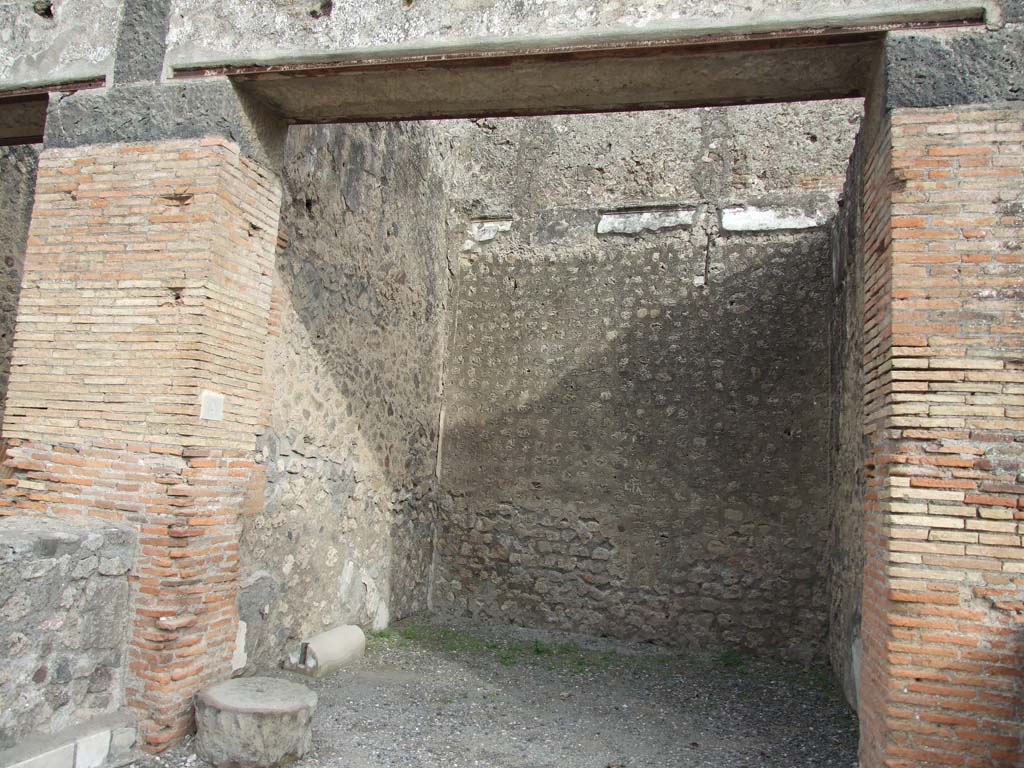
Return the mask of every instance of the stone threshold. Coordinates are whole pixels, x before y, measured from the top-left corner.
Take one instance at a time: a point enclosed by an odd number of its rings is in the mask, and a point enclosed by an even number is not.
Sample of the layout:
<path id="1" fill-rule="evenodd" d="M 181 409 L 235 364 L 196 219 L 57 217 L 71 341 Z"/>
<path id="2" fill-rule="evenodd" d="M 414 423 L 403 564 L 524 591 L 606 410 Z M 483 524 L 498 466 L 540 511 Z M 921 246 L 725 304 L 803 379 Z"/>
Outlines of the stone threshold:
<path id="1" fill-rule="evenodd" d="M 54 734 L 32 734 L 13 747 L 0 752 L 0 768 L 120 768 L 136 759 L 137 730 L 133 719 L 126 714 L 115 713 L 104 715 L 64 729 Z"/>

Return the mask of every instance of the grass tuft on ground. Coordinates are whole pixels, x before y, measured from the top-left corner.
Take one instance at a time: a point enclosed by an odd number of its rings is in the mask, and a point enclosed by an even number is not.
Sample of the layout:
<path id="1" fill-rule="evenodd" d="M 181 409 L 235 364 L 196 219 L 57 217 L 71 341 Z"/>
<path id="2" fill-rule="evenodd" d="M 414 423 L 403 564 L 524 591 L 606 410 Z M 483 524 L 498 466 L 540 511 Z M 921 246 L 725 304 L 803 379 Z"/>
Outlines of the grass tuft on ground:
<path id="1" fill-rule="evenodd" d="M 389 648 L 415 646 L 447 654 L 494 659 L 502 666 L 539 665 L 551 670 L 573 674 L 595 674 L 609 671 L 613 669 L 669 673 L 686 668 L 716 669 L 728 675 L 746 675 L 758 670 L 771 672 L 796 684 L 838 696 L 838 692 L 827 669 L 820 666 L 793 664 L 756 658 L 744 650 L 730 647 L 676 652 L 654 652 L 647 654 L 632 654 L 586 648 L 571 642 L 548 642 L 541 640 L 495 639 L 466 630 L 434 623 L 405 622 L 385 630 L 371 633 L 368 638 L 369 653 L 380 652 Z"/>

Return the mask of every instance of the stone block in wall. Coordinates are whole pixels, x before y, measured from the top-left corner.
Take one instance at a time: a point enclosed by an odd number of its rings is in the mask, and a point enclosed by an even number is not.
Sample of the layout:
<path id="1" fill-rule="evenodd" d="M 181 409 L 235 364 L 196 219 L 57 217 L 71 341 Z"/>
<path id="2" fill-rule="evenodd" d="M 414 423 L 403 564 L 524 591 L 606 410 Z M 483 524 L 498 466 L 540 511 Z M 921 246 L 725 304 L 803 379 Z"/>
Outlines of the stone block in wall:
<path id="1" fill-rule="evenodd" d="M 32 732 L 53 733 L 80 719 L 117 710 L 122 702 L 122 683 L 128 628 L 130 622 L 128 572 L 133 562 L 136 542 L 133 530 L 108 523 L 82 523 L 45 518 L 0 518 L 0 638 L 4 659 L 0 669 L 0 748 L 8 748 Z"/>
<path id="2" fill-rule="evenodd" d="M 781 232 L 811 229 L 822 226 L 827 222 L 827 216 L 818 211 L 809 212 L 795 207 L 780 207 L 774 208 L 745 205 L 722 208 L 721 213 L 721 227 L 724 232 L 731 233 Z"/>

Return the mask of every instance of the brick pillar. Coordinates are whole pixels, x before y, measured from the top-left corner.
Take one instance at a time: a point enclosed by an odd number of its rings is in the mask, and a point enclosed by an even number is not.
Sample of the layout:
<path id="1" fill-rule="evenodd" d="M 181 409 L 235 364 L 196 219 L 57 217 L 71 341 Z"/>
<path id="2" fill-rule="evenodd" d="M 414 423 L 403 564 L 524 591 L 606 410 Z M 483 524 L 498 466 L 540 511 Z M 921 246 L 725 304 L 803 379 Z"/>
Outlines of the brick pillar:
<path id="1" fill-rule="evenodd" d="M 866 540 L 868 557 L 863 602 L 864 659 L 861 682 L 861 765 L 865 768 L 884 766 L 1024 766 L 1024 473 L 1024 105 L 1011 108 L 895 109 L 877 130 L 865 176 L 865 427 L 869 442 Z"/>
<path id="2" fill-rule="evenodd" d="M 76 515 L 124 520 L 139 526 L 140 555 L 132 572 L 134 619 L 130 631 L 126 702 L 139 711 L 146 745 L 157 751 L 188 730 L 193 691 L 230 673 L 236 630 L 239 515 L 262 502 L 262 476 L 253 459 L 256 432 L 263 415 L 262 374 L 280 196 L 277 182 L 223 139 L 193 140 L 44 150 L 41 157 L 18 316 L 4 430 L 11 477 L 0 501 L 0 514 Z"/>

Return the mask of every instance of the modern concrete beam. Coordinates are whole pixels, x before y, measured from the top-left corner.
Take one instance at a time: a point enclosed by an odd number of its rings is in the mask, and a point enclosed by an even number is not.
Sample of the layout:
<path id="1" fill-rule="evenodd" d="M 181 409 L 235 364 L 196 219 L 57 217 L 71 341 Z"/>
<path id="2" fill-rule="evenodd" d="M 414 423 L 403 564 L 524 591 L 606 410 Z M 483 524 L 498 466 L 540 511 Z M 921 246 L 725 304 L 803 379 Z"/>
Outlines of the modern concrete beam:
<path id="1" fill-rule="evenodd" d="M 264 100 L 290 122 L 343 122 L 616 111 L 852 97 L 864 95 L 868 76 L 882 56 L 882 43 L 887 32 L 995 24 L 999 15 L 980 3 L 962 5 L 946 3 L 886 13 L 844 13 L 741 25 L 712 25 L 703 27 L 524 38 L 516 40 L 472 40 L 440 46 L 406 46 L 346 52 L 333 57 L 267 61 L 216 61 L 174 69 L 176 79 L 228 75 L 241 89 Z"/>
<path id="2" fill-rule="evenodd" d="M 664 52 L 652 55 L 597 58 L 483 60 L 474 65 L 347 69 L 311 74 L 242 75 L 231 78 L 240 89 L 263 100 L 286 119 L 295 123 L 350 122 L 621 111 L 856 97 L 864 93 L 865 77 L 881 54 L 881 40 L 855 40 L 811 48 L 768 48 L 757 50 Z"/>

